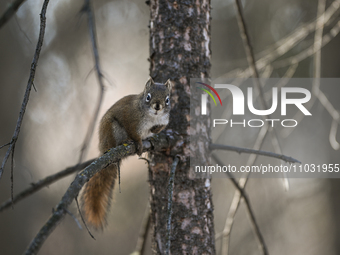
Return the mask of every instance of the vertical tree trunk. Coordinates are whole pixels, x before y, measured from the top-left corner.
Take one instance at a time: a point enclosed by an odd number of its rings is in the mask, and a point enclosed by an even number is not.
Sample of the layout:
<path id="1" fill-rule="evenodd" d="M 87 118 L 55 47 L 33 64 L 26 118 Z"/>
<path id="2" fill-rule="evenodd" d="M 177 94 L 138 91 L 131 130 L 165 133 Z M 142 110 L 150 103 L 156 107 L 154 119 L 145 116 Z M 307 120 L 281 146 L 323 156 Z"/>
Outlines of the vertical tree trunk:
<path id="1" fill-rule="evenodd" d="M 164 254 L 166 245 L 167 193 L 167 186 L 171 164 L 175 155 L 180 155 L 180 162 L 177 167 L 176 171 L 173 201 L 171 254 L 215 254 L 213 215 L 213 207 L 209 179 L 202 179 L 194 178 L 190 173 L 190 151 L 189 147 L 190 117 L 190 78 L 209 78 L 210 66 L 210 0 L 200 0 L 177 1 L 169 0 L 151 0 L 150 5 L 151 14 L 150 27 L 150 74 L 156 82 L 164 82 L 170 78 L 174 86 L 172 93 L 172 110 L 167 132 L 181 136 L 174 147 L 165 152 L 160 152 L 151 154 L 150 177 L 152 221 L 154 228 L 154 251 L 158 254 Z M 208 161 L 209 132 L 205 132 L 206 140 L 200 148 L 201 157 Z M 200 118 L 200 123 L 194 129 L 209 130 L 209 123 L 207 119 L 202 122 Z M 191 149 L 198 151 L 198 144 L 192 144 Z"/>

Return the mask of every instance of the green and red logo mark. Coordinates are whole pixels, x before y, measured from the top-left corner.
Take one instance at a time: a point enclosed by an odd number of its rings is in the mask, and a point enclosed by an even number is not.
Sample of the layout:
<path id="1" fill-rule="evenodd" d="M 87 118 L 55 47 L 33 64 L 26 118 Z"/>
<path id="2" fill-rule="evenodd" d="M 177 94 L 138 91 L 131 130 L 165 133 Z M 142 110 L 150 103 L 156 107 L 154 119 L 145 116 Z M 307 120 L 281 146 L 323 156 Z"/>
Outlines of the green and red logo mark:
<path id="1" fill-rule="evenodd" d="M 207 84 L 200 82 L 195 82 L 202 85 L 203 85 L 208 88 L 215 93 L 218 98 L 221 105 L 222 107 L 222 102 L 220 97 L 216 90 L 214 88 Z M 216 101 L 215 99 L 211 92 L 206 89 L 199 87 L 196 88 L 200 89 L 201 89 L 201 90 L 206 92 L 213 100 L 215 104 L 216 107 L 217 105 Z"/>
<path id="2" fill-rule="evenodd" d="M 198 87 L 197 88 L 205 92 L 207 93 L 205 95 L 205 93 L 201 95 L 201 113 L 202 115 L 206 115 L 207 113 L 207 101 L 208 95 L 211 97 L 215 104 L 216 107 L 217 105 L 216 101 L 212 93 L 208 90 L 204 88 Z M 211 86 L 207 84 L 200 82 L 195 82 L 202 85 L 206 87 L 215 93 L 215 94 L 218 98 L 221 105 L 222 107 L 222 101 L 219 95 L 215 89 Z"/>

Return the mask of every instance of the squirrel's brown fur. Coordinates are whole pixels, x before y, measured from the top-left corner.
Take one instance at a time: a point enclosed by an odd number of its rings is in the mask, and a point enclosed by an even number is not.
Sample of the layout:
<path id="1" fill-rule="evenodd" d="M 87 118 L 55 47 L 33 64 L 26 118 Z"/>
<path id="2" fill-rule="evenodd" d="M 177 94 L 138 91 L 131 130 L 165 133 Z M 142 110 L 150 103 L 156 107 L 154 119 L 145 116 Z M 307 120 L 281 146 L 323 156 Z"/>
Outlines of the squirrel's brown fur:
<path id="1" fill-rule="evenodd" d="M 119 145 L 126 141 L 131 140 L 135 142 L 137 149 L 137 154 L 141 156 L 142 150 L 142 140 L 150 136 L 154 133 L 158 133 L 165 128 L 169 121 L 170 103 L 169 99 L 171 88 L 171 83 L 169 79 L 165 84 L 155 84 L 150 77 L 146 84 L 143 92 L 138 95 L 129 95 L 121 99 L 110 108 L 103 117 L 100 123 L 99 132 L 99 148 L 102 155 L 111 148 Z M 88 223 L 97 229 L 101 229 L 105 226 L 107 213 L 109 209 L 112 193 L 120 162 L 118 162 L 107 167 L 94 175 L 86 185 L 82 194 L 82 210 Z"/>

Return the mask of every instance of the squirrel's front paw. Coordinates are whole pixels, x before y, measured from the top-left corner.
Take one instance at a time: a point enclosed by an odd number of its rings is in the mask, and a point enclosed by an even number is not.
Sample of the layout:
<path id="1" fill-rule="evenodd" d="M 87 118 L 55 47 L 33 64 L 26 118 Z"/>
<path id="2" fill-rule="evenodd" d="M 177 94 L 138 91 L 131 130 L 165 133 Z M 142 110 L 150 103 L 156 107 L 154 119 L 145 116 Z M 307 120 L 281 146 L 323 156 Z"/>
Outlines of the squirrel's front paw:
<path id="1" fill-rule="evenodd" d="M 150 130 L 150 132 L 155 133 L 153 134 L 157 134 L 161 132 L 166 126 L 167 125 L 157 125 L 153 126 Z"/>
<path id="2" fill-rule="evenodd" d="M 142 141 L 137 141 L 139 142 L 135 142 L 136 149 L 138 157 L 139 156 L 141 156 L 143 151 L 143 148 Z"/>

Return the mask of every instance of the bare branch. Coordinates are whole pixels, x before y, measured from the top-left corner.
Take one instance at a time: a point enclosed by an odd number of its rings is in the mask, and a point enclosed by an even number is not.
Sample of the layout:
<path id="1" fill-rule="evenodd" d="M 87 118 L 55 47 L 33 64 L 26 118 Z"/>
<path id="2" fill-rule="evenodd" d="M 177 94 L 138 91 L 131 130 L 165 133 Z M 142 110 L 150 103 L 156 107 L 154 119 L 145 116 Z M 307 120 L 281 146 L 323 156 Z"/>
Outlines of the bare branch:
<path id="1" fill-rule="evenodd" d="M 274 86 L 279 89 L 287 85 L 290 80 L 295 73 L 297 68 L 299 64 L 297 63 L 290 65 L 286 72 L 280 80 L 280 81 Z M 272 92 L 271 91 L 267 91 L 265 94 L 265 100 L 270 100 L 272 96 Z"/>
<path id="2" fill-rule="evenodd" d="M 273 68 L 271 65 L 267 65 L 264 69 L 262 73 L 262 76 L 260 77 L 265 78 L 270 78 L 272 74 L 274 69 Z"/>
<path id="3" fill-rule="evenodd" d="M 77 218 L 76 218 L 74 214 L 72 214 L 69 210 L 65 209 L 66 213 L 68 214 L 73 218 L 77 225 L 80 230 L 82 230 L 82 227 L 80 223 Z"/>
<path id="4" fill-rule="evenodd" d="M 255 58 L 252 46 L 251 44 L 249 32 L 248 32 L 243 13 L 241 0 L 235 0 L 236 5 L 237 9 L 237 18 L 240 31 L 243 42 L 246 52 L 248 63 L 252 71 L 253 75 L 255 79 L 255 84 L 259 92 L 260 100 L 264 109 L 268 109 L 267 102 L 266 104 L 265 96 L 262 85 L 259 79 L 259 74 L 258 70 L 256 66 Z M 276 131 L 271 125 L 269 128 L 271 134 L 271 138 L 272 144 L 276 153 L 282 154 L 282 151 Z M 289 183 L 284 172 L 283 184 L 287 190 L 289 187 Z M 267 115 L 268 118 L 271 119 L 271 115 Z M 264 115 L 263 118 L 267 118 Z"/>
<path id="5" fill-rule="evenodd" d="M 264 94 L 262 86 L 259 80 L 259 73 L 256 64 L 253 49 L 250 39 L 250 37 L 245 21 L 243 13 L 241 0 L 235 0 L 236 5 L 237 9 L 237 15 L 236 15 L 240 31 L 241 37 L 243 41 L 244 46 L 246 53 L 247 60 L 251 70 L 252 70 L 253 77 L 256 78 L 255 83 L 259 92 L 262 105 L 263 109 L 267 109 L 267 104 L 264 98 Z"/>
<path id="6" fill-rule="evenodd" d="M 92 239 L 96 240 L 95 238 L 90 231 L 85 221 L 85 219 L 84 219 L 80 209 L 77 196 L 76 195 L 75 199 L 77 207 L 79 213 L 83 223 L 87 231 L 91 237 Z"/>
<path id="7" fill-rule="evenodd" d="M 237 11 L 237 19 L 241 35 L 245 49 L 248 63 L 251 71 L 255 80 L 255 84 L 259 92 L 260 100 L 263 108 L 268 109 L 266 102 L 265 97 L 262 86 L 259 80 L 259 73 L 257 68 L 254 54 L 250 40 L 250 37 L 248 32 L 243 14 L 242 8 L 242 4 L 240 0 L 235 0 Z M 231 229 L 233 225 L 235 215 L 240 203 L 241 193 L 238 189 L 235 193 L 228 215 L 226 220 L 225 227 L 223 231 L 222 250 L 222 254 L 228 254 L 229 244 L 229 238 Z M 277 135 L 274 129 L 265 125 L 261 130 L 257 139 L 254 149 L 259 150 L 269 130 L 272 134 L 272 143 L 276 152 L 279 154 L 282 154 Z M 265 245 L 263 245 L 263 239 L 261 233 L 256 231 L 256 227 L 255 228 L 255 232 L 260 244 L 263 254 L 268 254 L 268 252 Z M 257 157 L 257 154 L 253 154 L 248 160 L 248 165 L 252 165 L 255 161 Z M 239 184 L 241 188 L 245 187 L 247 181 L 247 177 L 241 178 Z M 288 188 L 288 182 L 286 181 L 284 183 Z M 251 215 L 250 214 L 250 219 L 255 220 Z"/>
<path id="8" fill-rule="evenodd" d="M 340 126 L 340 114 L 334 107 L 330 102 L 325 94 L 320 90 L 318 94 L 317 93 L 317 98 L 318 98 L 320 102 L 323 106 L 328 112 L 335 122 L 336 121 Z"/>
<path id="9" fill-rule="evenodd" d="M 145 211 L 138 238 L 137 243 L 135 250 L 131 255 L 143 255 L 145 250 L 145 246 L 147 238 L 148 231 L 150 226 L 151 219 L 150 214 L 150 207 L 149 203 L 148 203 Z"/>
<path id="10" fill-rule="evenodd" d="M 340 0 L 335 0 L 323 14 L 314 21 L 297 29 L 290 35 L 275 43 L 274 47 L 259 54 L 260 55 L 264 56 L 256 62 L 256 67 L 261 70 L 278 58 L 286 53 L 296 45 L 300 41 L 307 37 L 307 35 L 319 28 L 329 24 L 332 19 L 332 15 L 339 10 L 340 4 Z M 229 238 L 235 215 L 242 195 L 239 190 L 237 190 L 232 201 L 226 221 L 223 233 L 216 235 L 216 238 L 223 237 L 222 248 L 222 254 L 228 254 Z M 324 97 L 322 91 L 319 97 L 327 107 L 325 107 L 332 117 L 334 121 L 332 126 L 336 127 L 338 126 L 337 121 L 339 121 L 339 114 L 329 102 L 326 97 Z M 335 35 L 339 33 L 340 22 L 338 22 L 331 30 L 329 34 L 324 36 L 321 47 L 330 41 Z M 231 71 L 231 73 L 236 73 L 238 77 L 250 77 L 252 68 L 251 66 L 244 70 L 239 70 L 241 69 Z M 260 148 L 268 131 L 263 127 L 262 132 L 263 134 L 261 138 L 259 135 L 254 148 Z M 248 179 L 246 177 L 239 180 L 239 187 L 244 188 Z M 298 60 L 299 60 L 308 53 L 309 56 L 313 54 L 317 48 L 310 50 L 309 48 L 304 55 L 300 54 Z M 252 154 L 249 159 L 247 164 L 252 165 L 258 155 Z M 293 61 L 294 69 L 291 70 L 294 72 L 299 61 Z M 287 66 L 292 64 L 292 59 L 286 60 Z M 273 64 L 274 68 L 278 68 L 279 67 Z M 333 130 L 333 134 L 337 131 Z M 320 50 L 320 45 L 318 49 Z"/>
<path id="11" fill-rule="evenodd" d="M 240 31 L 240 34 L 245 48 L 247 60 L 254 77 L 255 78 L 259 78 L 259 73 L 256 66 L 254 54 L 252 45 L 250 41 L 250 37 L 246 24 L 244 17 L 242 8 L 242 4 L 240 0 L 235 0 L 236 7 L 237 11 L 237 20 Z"/>
<path id="12" fill-rule="evenodd" d="M 11 193 L 12 209 L 13 207 L 13 201 L 14 185 L 14 155 L 15 149 L 15 145 L 14 143 L 13 148 L 11 160 L 11 170 L 10 175 L 11 173 L 10 177 L 11 181 Z"/>
<path id="13" fill-rule="evenodd" d="M 254 78 L 258 78 L 255 80 L 255 84 L 259 92 L 260 99 L 263 108 L 268 109 L 264 95 L 263 89 L 261 84 L 259 80 L 259 73 L 256 64 L 254 54 L 250 40 L 250 37 L 247 29 L 242 10 L 242 5 L 240 0 L 235 0 L 236 5 L 237 9 L 237 18 L 240 31 L 243 42 L 245 48 L 247 59 L 249 67 L 252 72 Z M 222 254 L 228 254 L 230 232 L 233 224 L 235 215 L 240 203 L 241 193 L 238 189 L 235 193 L 230 209 L 228 214 L 223 232 L 222 250 Z M 275 151 L 282 155 L 277 136 L 274 129 L 265 125 L 260 132 L 256 143 L 253 149 L 259 150 L 265 138 L 268 131 L 271 131 L 272 135 L 272 141 Z M 264 244 L 262 236 L 258 229 L 256 221 L 254 225 L 255 218 L 251 214 L 250 217 L 253 222 L 253 225 L 261 247 L 263 254 L 268 254 L 266 247 Z M 248 161 L 247 165 L 252 165 L 255 161 L 257 157 L 257 154 L 252 154 Z M 247 177 L 241 178 L 239 184 L 241 188 L 245 187 L 247 181 Z M 221 147 L 228 148 L 223 146 Z"/>
<path id="14" fill-rule="evenodd" d="M 263 254 L 268 254 L 268 250 L 258 224 L 256 220 L 255 215 L 251 206 L 250 201 L 247 194 L 244 189 L 243 187 L 242 189 L 234 178 L 231 173 L 227 172 L 226 173 L 231 181 L 235 187 L 239 192 L 244 199 L 246 205 L 247 211 L 250 217 L 251 223 L 260 245 L 263 252 Z M 217 156 L 213 154 L 212 157 L 218 164 L 223 165 L 223 163 Z"/>
<path id="15" fill-rule="evenodd" d="M 227 255 L 228 254 L 229 246 L 230 235 L 232 227 L 234 222 L 234 218 L 239 207 L 241 198 L 241 193 L 237 190 L 236 190 L 227 216 L 224 228 L 222 234 L 222 253 L 223 255 Z M 258 150 L 262 147 L 264 140 L 268 133 L 268 128 L 267 126 L 263 126 L 260 131 L 257 137 L 257 139 L 254 146 L 253 145 L 253 149 Z M 259 155 L 253 154 L 251 154 L 248 159 L 247 164 L 248 166 L 253 165 L 256 160 L 258 156 Z M 248 180 L 248 174 L 246 174 L 245 177 L 241 178 L 238 183 L 240 187 L 244 189 Z"/>
<path id="16" fill-rule="evenodd" d="M 212 150 L 223 150 L 234 151 L 240 154 L 241 153 L 255 154 L 270 157 L 280 159 L 286 162 L 293 163 L 300 163 L 301 165 L 301 162 L 291 157 L 271 152 L 264 151 L 238 147 L 226 145 L 216 144 L 210 144 L 209 148 Z"/>
<path id="17" fill-rule="evenodd" d="M 91 7 L 90 0 L 85 0 L 84 6 L 82 10 L 86 12 L 88 19 L 88 27 L 92 45 L 95 63 L 95 68 L 100 89 L 99 95 L 94 114 L 90 123 L 84 140 L 79 158 L 79 164 L 86 156 L 87 149 L 93 134 L 96 122 L 97 121 L 100 109 L 103 99 L 104 95 L 104 91 L 103 74 L 101 70 L 100 63 L 99 54 L 97 44 L 97 37 L 96 32 L 94 15 Z"/>
<path id="18" fill-rule="evenodd" d="M 303 24 L 299 27 L 295 29 L 292 33 L 276 42 L 258 55 L 262 58 L 258 61 L 258 65 L 262 67 L 261 68 L 274 60 L 280 57 L 296 46 L 300 42 L 304 40 L 308 35 L 312 33 L 321 26 L 327 26 L 333 22 L 334 20 L 338 18 L 338 15 L 334 15 L 339 11 L 340 5 L 340 0 L 334 0 L 329 6 L 325 12 L 318 18 L 306 24 Z M 267 62 L 267 64 L 264 63 Z"/>
<path id="19" fill-rule="evenodd" d="M 315 79 L 314 80 L 313 89 L 318 89 L 320 85 L 320 81 L 319 79 L 321 76 L 321 50 L 322 40 L 324 25 L 324 18 L 323 14 L 325 10 L 326 4 L 326 0 L 319 0 L 318 2 L 317 17 L 316 27 L 314 39 L 314 50 L 315 52 L 313 62 L 314 60 L 314 78 L 317 78 Z"/>
<path id="20" fill-rule="evenodd" d="M 150 161 L 148 158 L 142 157 L 137 158 L 140 160 L 144 160 L 147 165 L 148 163 L 148 167 L 149 167 Z"/>
<path id="21" fill-rule="evenodd" d="M 150 225 L 151 219 L 151 211 L 149 202 L 148 201 L 147 206 L 144 215 L 139 234 L 136 246 L 134 252 L 133 252 L 129 255 L 143 255 L 145 251 L 145 246 Z M 150 163 L 149 159 L 143 157 L 139 157 L 140 160 L 144 160 L 148 165 L 149 171 L 150 169 Z"/>
<path id="22" fill-rule="evenodd" d="M 313 107 L 316 101 L 316 97 L 319 92 L 320 88 L 321 66 L 321 50 L 323 38 L 324 18 L 323 14 L 325 10 L 326 4 L 325 0 L 318 0 L 317 16 L 315 32 L 313 48 L 314 53 L 313 66 L 313 75 L 315 79 L 313 79 L 313 83 L 312 92 L 315 96 L 305 105 L 308 111 Z M 305 115 L 298 111 L 293 118 L 297 120 L 298 122 L 302 121 Z M 290 129 L 285 129 L 281 132 L 285 138 L 292 133 L 295 128 Z M 294 56 L 296 57 L 300 55 Z"/>
<path id="23" fill-rule="evenodd" d="M 323 36 L 322 43 L 317 45 L 317 47 L 314 46 L 314 44 L 304 50 L 293 56 L 288 57 L 284 59 L 273 62 L 272 64 L 274 68 L 280 68 L 288 66 L 292 64 L 300 62 L 308 57 L 312 56 L 318 50 L 319 50 L 330 42 L 333 38 L 339 34 L 340 30 L 340 21 L 338 21 L 332 28 L 329 33 L 328 33 Z"/>
<path id="24" fill-rule="evenodd" d="M 174 182 L 175 172 L 179 161 L 179 157 L 176 156 L 174 159 L 171 169 L 169 178 L 168 189 L 168 199 L 167 218 L 167 234 L 166 253 L 164 253 L 168 255 L 170 254 L 171 240 L 171 226 L 172 206 L 173 194 Z"/>
<path id="25" fill-rule="evenodd" d="M 120 171 L 120 165 L 119 164 L 117 165 L 118 171 L 118 179 L 119 189 L 119 193 L 121 193 L 121 188 L 120 183 L 121 185 Z"/>
<path id="26" fill-rule="evenodd" d="M 78 171 L 83 169 L 96 160 L 92 159 L 80 164 L 74 165 L 76 166 L 69 167 L 55 174 L 50 175 L 39 181 L 35 183 L 32 183 L 30 187 L 22 191 L 18 194 L 13 199 L 9 199 L 5 202 L 0 205 L 0 212 L 1 212 L 9 208 L 12 204 L 13 202 L 13 205 L 17 203 L 27 197 L 35 193 L 41 189 L 67 176 Z"/>
<path id="27" fill-rule="evenodd" d="M 42 9 L 40 15 L 40 31 L 35 53 L 31 65 L 30 74 L 27 85 L 26 90 L 17 122 L 17 124 L 13 135 L 8 149 L 2 162 L 0 169 L 0 179 L 1 179 L 5 165 L 11 153 L 15 153 L 14 152 L 15 145 L 18 138 L 21 126 L 29 98 L 35 75 L 35 73 L 43 42 L 45 32 L 46 22 L 46 12 L 49 0 L 45 0 L 43 4 Z"/>
<path id="28" fill-rule="evenodd" d="M 6 146 L 10 145 L 11 143 L 10 142 L 8 143 L 1 146 L 0 145 L 0 149 L 1 149 Z"/>
<path id="29" fill-rule="evenodd" d="M 331 116 L 333 120 L 332 126 L 329 138 L 330 143 L 334 150 L 339 150 L 340 146 L 337 146 L 338 142 L 336 140 L 336 132 L 334 134 L 334 130 L 336 131 L 337 127 L 335 124 L 340 125 L 340 114 L 334 107 L 319 87 L 319 84 L 313 85 L 313 89 L 312 91 L 314 96 L 305 106 L 307 110 L 310 110 L 313 106 L 317 98 L 323 106 L 328 112 Z M 283 62 L 278 61 L 277 63 L 287 65 L 289 64 L 289 61 L 298 62 L 316 53 L 340 32 L 340 20 L 331 30 L 328 34 L 324 35 L 321 42 L 319 44 L 313 45 L 304 51 L 293 57 L 282 60 Z M 282 136 L 287 137 L 295 129 L 293 128 L 289 129 L 282 129 Z M 297 112 L 293 118 L 300 122 L 305 117 L 301 112 Z"/>
<path id="30" fill-rule="evenodd" d="M 6 24 L 6 23 L 16 12 L 21 5 L 25 0 L 15 0 L 15 1 L 9 4 L 6 10 L 2 16 L 0 18 L 0 30 L 2 26 Z"/>
<path id="31" fill-rule="evenodd" d="M 330 102 L 324 93 L 320 90 L 317 96 L 320 102 L 323 106 L 326 109 L 333 119 L 332 125 L 329 138 L 331 144 L 334 150 L 338 150 L 340 147 L 337 141 L 336 140 L 336 134 L 338 125 L 340 125 L 340 114 L 334 107 Z"/>
<path id="32" fill-rule="evenodd" d="M 287 36 L 276 42 L 271 46 L 267 49 L 257 55 L 261 58 L 256 61 L 256 67 L 261 70 L 271 63 L 276 59 L 284 55 L 290 50 L 295 47 L 295 45 L 305 39 L 310 33 L 314 32 L 317 27 L 316 25 L 319 19 L 317 19 L 306 24 L 301 26 L 293 31 L 292 33 Z M 320 18 L 324 21 L 319 23 L 320 26 L 326 26 L 330 24 L 333 20 L 333 19 L 338 17 L 337 15 L 333 15 L 340 9 L 340 0 L 334 0 Z M 243 70 L 241 69 L 235 69 L 224 75 L 226 76 L 235 77 L 236 74 L 238 78 L 239 77 L 249 77 L 251 74 L 251 68 L 249 67 Z M 331 33 L 335 33 L 335 31 Z M 325 45 L 323 42 L 323 46 Z"/>
<path id="33" fill-rule="evenodd" d="M 334 150 L 338 150 L 340 149 L 340 145 L 338 141 L 336 140 L 336 136 L 338 128 L 339 123 L 334 119 L 333 119 L 330 132 L 329 136 L 329 140 L 331 145 Z"/>
<path id="34" fill-rule="evenodd" d="M 32 42 L 26 33 L 22 28 L 16 16 L 15 15 L 15 20 L 21 33 L 22 33 L 30 44 L 32 44 Z M 37 91 L 37 90 L 33 82 L 33 87 L 35 91 L 36 93 Z"/>
<path id="35" fill-rule="evenodd" d="M 74 181 L 72 182 L 53 213 L 32 241 L 25 252 L 26 255 L 36 254 L 40 249 L 46 239 L 53 231 L 63 218 L 68 207 L 77 196 L 84 185 L 93 175 L 112 163 L 118 162 L 121 158 L 136 154 L 136 148 L 134 144 L 124 144 L 111 149 L 87 167 L 81 172 L 77 174 Z M 171 137 L 164 134 L 160 134 L 147 140 L 143 141 L 143 151 L 149 151 L 151 150 L 160 151 L 169 147 L 169 143 L 172 141 Z"/>

